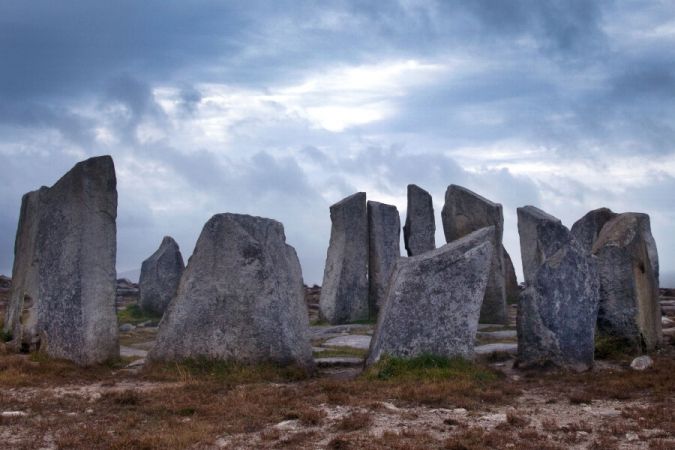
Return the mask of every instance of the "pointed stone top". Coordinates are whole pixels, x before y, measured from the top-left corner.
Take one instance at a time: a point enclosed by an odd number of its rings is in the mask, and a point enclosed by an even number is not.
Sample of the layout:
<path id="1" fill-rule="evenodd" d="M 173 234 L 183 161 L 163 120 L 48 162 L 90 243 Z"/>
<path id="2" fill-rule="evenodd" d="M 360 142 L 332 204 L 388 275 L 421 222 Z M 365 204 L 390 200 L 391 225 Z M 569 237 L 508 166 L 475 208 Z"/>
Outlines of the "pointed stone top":
<path id="1" fill-rule="evenodd" d="M 604 246 L 610 243 L 616 243 L 620 246 L 626 246 L 633 242 L 639 233 L 644 233 L 644 230 L 650 230 L 650 216 L 644 213 L 636 213 L 630 212 L 617 215 L 605 224 L 596 241 L 593 246 L 593 253 L 595 253 Z"/>
<path id="2" fill-rule="evenodd" d="M 178 245 L 174 239 L 170 236 L 166 235 L 168 236 L 164 236 L 162 241 L 160 245 L 160 247 L 162 247 L 170 245 L 175 246 L 177 247 Z"/>
<path id="3" fill-rule="evenodd" d="M 446 191 L 446 199 L 450 193 L 459 193 L 476 198 L 476 199 L 486 203 L 491 206 L 497 207 L 502 205 L 501 204 L 493 202 L 486 198 L 464 187 L 458 185 L 450 184 Z"/>
<path id="4" fill-rule="evenodd" d="M 549 221 L 559 223 L 561 223 L 560 219 L 557 218 L 536 207 L 529 205 L 517 208 L 517 213 L 529 216 L 533 219 L 538 220 Z"/>

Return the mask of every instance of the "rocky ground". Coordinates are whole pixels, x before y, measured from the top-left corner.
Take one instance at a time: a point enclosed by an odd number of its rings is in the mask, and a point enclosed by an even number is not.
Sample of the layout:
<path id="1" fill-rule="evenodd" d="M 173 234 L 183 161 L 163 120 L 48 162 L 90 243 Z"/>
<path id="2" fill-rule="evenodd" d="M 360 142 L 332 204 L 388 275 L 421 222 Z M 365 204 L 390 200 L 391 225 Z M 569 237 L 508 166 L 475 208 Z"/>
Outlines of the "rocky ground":
<path id="1" fill-rule="evenodd" d="M 675 396 L 675 351 L 673 337 L 675 326 L 675 290 L 663 290 L 661 299 L 666 344 L 654 357 L 654 366 L 639 372 L 628 367 L 632 358 L 620 355 L 598 361 L 594 370 L 584 374 L 521 372 L 511 368 L 516 347 L 514 306 L 510 326 L 482 324 L 477 337 L 477 363 L 454 362 L 446 367 L 428 361 L 404 370 L 386 364 L 363 373 L 362 364 L 375 324 L 325 325 L 317 319 L 319 287 L 306 288 L 317 374 L 308 378 L 295 371 L 268 367 L 241 367 L 203 362 L 146 367 L 143 360 L 156 335 L 158 318 L 146 317 L 134 310 L 138 287 L 121 279 L 117 285 L 122 361 L 110 365 L 86 369 L 34 355 L 0 354 L 0 448 L 355 448 L 542 449 L 575 448 L 612 449 L 675 449 L 675 416 L 671 411 Z"/>

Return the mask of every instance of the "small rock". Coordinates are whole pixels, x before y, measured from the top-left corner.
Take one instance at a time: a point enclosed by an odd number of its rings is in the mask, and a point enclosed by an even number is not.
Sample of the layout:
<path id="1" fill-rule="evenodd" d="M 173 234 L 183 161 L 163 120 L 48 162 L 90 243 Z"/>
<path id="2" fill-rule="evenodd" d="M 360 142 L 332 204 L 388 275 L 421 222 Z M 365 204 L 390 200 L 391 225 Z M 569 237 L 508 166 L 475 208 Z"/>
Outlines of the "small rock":
<path id="1" fill-rule="evenodd" d="M 286 420 L 281 422 L 274 425 L 274 428 L 281 430 L 293 430 L 297 428 L 300 421 L 296 420 Z"/>
<path id="2" fill-rule="evenodd" d="M 93 414 L 94 410 L 91 408 L 89 408 L 85 410 L 85 413 L 88 414 Z"/>
<path id="3" fill-rule="evenodd" d="M 638 440 L 639 440 L 639 436 L 635 433 L 631 432 L 627 433 L 626 433 L 625 437 L 627 441 L 632 442 Z"/>
<path id="4" fill-rule="evenodd" d="M 452 410 L 453 413 L 458 414 L 467 414 L 467 410 L 463 408 L 456 408 Z"/>
<path id="5" fill-rule="evenodd" d="M 101 399 L 102 398 L 102 394 L 98 392 L 94 392 L 90 397 L 89 400 L 90 402 L 94 402 Z"/>
<path id="6" fill-rule="evenodd" d="M 634 359 L 633 360 L 630 365 L 632 369 L 642 371 L 648 368 L 653 366 L 653 362 L 652 358 L 647 355 L 643 355 Z"/>
<path id="7" fill-rule="evenodd" d="M 119 327 L 119 331 L 122 332 L 129 332 L 135 329 L 136 327 L 132 324 L 128 323 L 124 323 Z"/>
<path id="8" fill-rule="evenodd" d="M 11 418 L 26 417 L 28 414 L 26 412 L 20 411 L 4 411 L 0 414 L 2 418 Z"/>

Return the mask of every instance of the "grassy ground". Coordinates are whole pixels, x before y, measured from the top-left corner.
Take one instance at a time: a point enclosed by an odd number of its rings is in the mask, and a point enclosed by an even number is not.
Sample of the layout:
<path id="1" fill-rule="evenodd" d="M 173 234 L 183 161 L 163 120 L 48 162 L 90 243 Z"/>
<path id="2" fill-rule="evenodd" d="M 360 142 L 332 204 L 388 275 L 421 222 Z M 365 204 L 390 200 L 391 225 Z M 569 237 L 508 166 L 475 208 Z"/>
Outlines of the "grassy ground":
<path id="1" fill-rule="evenodd" d="M 129 323 L 135 325 L 145 322 L 159 322 L 161 319 L 161 315 L 155 315 L 144 311 L 136 304 L 129 304 L 126 308 L 122 309 L 117 312 L 118 322 L 120 324 Z"/>
<path id="2" fill-rule="evenodd" d="M 124 371 L 121 362 L 85 369 L 43 357 L 2 354 L 0 360 L 0 410 L 26 412 L 26 416 L 0 418 L 0 447 L 22 449 L 43 446 L 50 448 L 115 449 L 216 448 L 220 445 L 230 448 L 362 448 L 387 449 L 446 448 L 450 449 L 533 448 L 618 448 L 635 435 L 640 444 L 628 448 L 671 448 L 675 441 L 675 420 L 672 411 L 675 389 L 675 362 L 672 354 L 657 357 L 654 369 L 636 373 L 618 362 L 608 369 L 582 374 L 524 372 L 515 377 L 485 364 L 425 357 L 410 361 L 386 359 L 354 380 L 313 378 L 296 369 L 271 366 L 242 366 L 199 360 L 178 364 L 155 365 L 138 374 Z"/>

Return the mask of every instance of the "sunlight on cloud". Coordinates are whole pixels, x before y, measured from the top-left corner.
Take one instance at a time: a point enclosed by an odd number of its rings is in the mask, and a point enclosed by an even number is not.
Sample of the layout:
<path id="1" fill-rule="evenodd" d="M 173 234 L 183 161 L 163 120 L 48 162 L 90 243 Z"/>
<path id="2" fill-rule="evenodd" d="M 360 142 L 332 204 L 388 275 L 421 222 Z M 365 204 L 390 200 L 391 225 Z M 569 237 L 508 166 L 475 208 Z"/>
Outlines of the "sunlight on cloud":
<path id="1" fill-rule="evenodd" d="M 298 85 L 269 87 L 265 90 L 251 90 L 219 84 L 204 84 L 197 86 L 203 96 L 191 120 L 179 116 L 180 95 L 177 89 L 166 87 L 155 89 L 154 94 L 158 103 L 173 120 L 175 127 L 195 130 L 198 140 L 203 140 L 202 146 L 211 140 L 226 144 L 236 125 L 244 121 L 273 122 L 283 117 L 307 122 L 310 126 L 333 132 L 340 132 L 350 127 L 367 124 L 386 118 L 395 111 L 394 99 L 405 95 L 408 88 L 432 81 L 449 70 L 452 65 L 428 64 L 411 60 L 352 67 L 340 67 L 314 74 Z"/>

